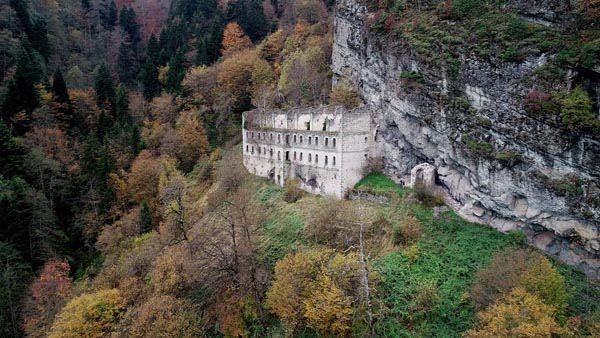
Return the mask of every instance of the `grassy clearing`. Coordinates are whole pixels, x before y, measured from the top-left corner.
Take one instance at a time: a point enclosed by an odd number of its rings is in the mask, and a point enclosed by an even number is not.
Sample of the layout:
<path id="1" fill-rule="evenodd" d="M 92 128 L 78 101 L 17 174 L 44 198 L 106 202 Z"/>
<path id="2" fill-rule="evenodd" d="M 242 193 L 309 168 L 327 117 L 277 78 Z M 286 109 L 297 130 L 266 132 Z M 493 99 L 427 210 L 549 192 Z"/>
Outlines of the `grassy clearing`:
<path id="1" fill-rule="evenodd" d="M 423 236 L 414 245 L 398 246 L 391 245 L 384 250 L 374 250 L 370 256 L 383 281 L 377 287 L 377 298 L 375 302 L 382 311 L 376 326 L 378 336 L 409 337 L 458 337 L 472 326 L 476 318 L 469 294 L 477 271 L 488 264 L 494 254 L 519 244 L 514 235 L 503 234 L 491 228 L 464 221 L 453 212 L 447 211 L 434 217 L 433 209 L 420 204 L 408 194 L 409 190 L 401 188 L 382 174 L 370 174 L 354 188 L 372 193 L 386 195 L 391 193 L 404 198 L 395 198 L 388 206 L 362 201 L 352 201 L 353 208 L 365 208 L 374 220 L 382 216 L 396 228 L 408 214 L 416 217 L 422 226 Z M 312 213 L 326 201 L 322 197 L 307 195 L 295 203 L 287 203 L 282 200 L 283 189 L 272 184 L 264 182 L 257 191 L 257 198 L 268 207 L 272 213 L 264 227 L 266 261 L 272 266 L 287 253 L 317 245 L 305 237 L 304 229 Z M 571 294 L 569 316 L 586 316 L 598 310 L 600 302 L 600 285 L 587 279 L 580 273 L 565 265 L 554 262 L 566 280 L 567 288 Z"/>
<path id="2" fill-rule="evenodd" d="M 386 176 L 380 173 L 371 173 L 365 177 L 355 185 L 354 190 L 361 191 L 377 195 L 382 195 L 390 197 L 395 194 L 399 196 L 404 196 L 404 189 L 397 184 L 392 180 Z"/>
<path id="3" fill-rule="evenodd" d="M 430 209 L 417 207 L 415 211 L 416 216 L 424 227 L 425 237 L 412 248 L 398 251 L 380 260 L 378 265 L 385 280 L 380 287 L 381 297 L 389 312 L 378 325 L 378 332 L 383 336 L 426 336 L 449 337 L 458 336 L 470 327 L 474 319 L 474 313 L 469 301 L 468 293 L 476 271 L 487 263 L 494 253 L 509 246 L 511 239 L 492 229 L 465 222 L 451 212 L 443 213 L 439 220 L 434 220 Z M 415 295 L 423 294 L 425 291 L 432 300 L 426 304 L 421 304 Z M 424 286 L 432 286 L 429 290 L 423 290 Z"/>

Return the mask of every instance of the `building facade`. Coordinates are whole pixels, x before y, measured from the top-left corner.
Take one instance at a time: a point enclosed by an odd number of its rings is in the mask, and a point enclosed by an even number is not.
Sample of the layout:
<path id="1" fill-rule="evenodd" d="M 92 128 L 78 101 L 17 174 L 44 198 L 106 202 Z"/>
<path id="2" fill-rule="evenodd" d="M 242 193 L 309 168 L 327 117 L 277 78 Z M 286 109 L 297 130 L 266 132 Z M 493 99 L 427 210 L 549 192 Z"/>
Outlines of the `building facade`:
<path id="1" fill-rule="evenodd" d="M 325 106 L 325 107 L 267 111 L 252 110 L 243 114 L 243 157 L 244 165 L 250 173 L 270 179 L 282 187 L 288 179 L 295 178 L 300 182 L 300 188 L 311 193 L 340 198 L 362 178 L 363 170 L 369 158 L 374 155 L 375 135 L 370 112 L 365 106 L 352 110 L 347 110 L 342 107 Z"/>

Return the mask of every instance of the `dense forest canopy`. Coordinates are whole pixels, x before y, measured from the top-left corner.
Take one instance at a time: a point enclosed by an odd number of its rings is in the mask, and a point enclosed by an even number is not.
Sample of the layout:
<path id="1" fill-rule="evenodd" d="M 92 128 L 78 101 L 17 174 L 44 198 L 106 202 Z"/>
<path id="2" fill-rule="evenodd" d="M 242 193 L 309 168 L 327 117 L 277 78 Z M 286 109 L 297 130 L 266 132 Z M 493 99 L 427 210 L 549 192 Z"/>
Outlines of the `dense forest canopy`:
<path id="1" fill-rule="evenodd" d="M 459 332 L 475 337 L 488 330 L 502 330 L 515 315 L 527 317 L 510 334 L 530 330 L 541 335 L 574 333 L 588 335 L 598 331 L 598 286 L 571 270 L 523 247 L 517 233 L 507 237 L 462 221 L 450 212 L 434 213 L 428 193 L 403 190 L 376 173 L 366 177 L 362 188 L 390 195 L 393 202 L 384 207 L 360 202 L 332 201 L 304 195 L 292 184 L 283 189 L 249 176 L 240 164 L 241 113 L 250 109 L 335 104 L 355 106 L 361 103 L 353 86 L 344 81 L 332 89 L 331 68 L 333 0 L 311 0 L 0 0 L 0 332 L 3 336 L 62 337 L 82 335 L 154 336 L 409 335 L 455 335 Z M 501 290 L 493 289 L 505 258 L 515 266 Z M 485 242 L 462 253 L 457 249 L 480 239 Z M 436 261 L 447 255 L 456 259 L 456 263 Z M 475 326 L 475 310 L 481 313 Z"/>

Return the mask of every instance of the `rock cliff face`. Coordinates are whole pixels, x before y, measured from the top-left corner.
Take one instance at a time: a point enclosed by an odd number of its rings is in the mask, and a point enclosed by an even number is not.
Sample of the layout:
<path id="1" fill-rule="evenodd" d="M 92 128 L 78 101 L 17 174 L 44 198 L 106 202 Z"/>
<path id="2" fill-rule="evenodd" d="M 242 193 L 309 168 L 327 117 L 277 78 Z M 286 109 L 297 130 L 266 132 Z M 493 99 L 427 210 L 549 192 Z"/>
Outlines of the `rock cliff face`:
<path id="1" fill-rule="evenodd" d="M 436 166 L 438 184 L 456 201 L 457 211 L 465 218 L 493 226 L 501 231 L 524 230 L 530 244 L 567 263 L 576 266 L 590 276 L 598 278 L 600 271 L 600 186 L 600 143 L 597 136 L 572 135 L 547 121 L 529 116 L 523 109 L 523 98 L 531 87 L 526 82 L 535 69 L 546 63 L 549 56 L 532 57 L 521 63 L 510 63 L 497 60 L 486 60 L 469 55 L 461 55 L 459 70 L 450 78 L 447 69 L 432 64 L 396 39 L 376 35 L 369 31 L 367 8 L 356 0 L 338 0 L 334 26 L 333 68 L 335 80 L 346 77 L 356 85 L 366 103 L 373 106 L 378 141 L 383 148 L 386 175 L 401 181 L 416 165 L 426 162 Z M 518 11 L 523 16 L 553 24 L 558 20 L 552 1 L 509 1 L 507 5 Z M 414 86 L 401 75 L 418 74 L 421 82 Z M 533 11 L 530 3 L 543 2 L 544 11 Z"/>

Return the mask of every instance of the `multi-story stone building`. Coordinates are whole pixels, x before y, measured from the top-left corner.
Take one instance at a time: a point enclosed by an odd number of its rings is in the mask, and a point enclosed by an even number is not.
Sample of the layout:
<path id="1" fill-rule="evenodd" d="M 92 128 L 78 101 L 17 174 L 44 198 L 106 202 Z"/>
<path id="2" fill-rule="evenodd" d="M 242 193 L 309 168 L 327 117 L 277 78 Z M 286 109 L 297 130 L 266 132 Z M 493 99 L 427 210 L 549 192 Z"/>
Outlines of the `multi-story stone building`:
<path id="1" fill-rule="evenodd" d="M 250 173 L 271 179 L 282 187 L 289 178 L 297 178 L 302 189 L 312 193 L 341 198 L 348 188 L 352 188 L 362 177 L 364 167 L 370 157 L 374 155 L 375 135 L 370 112 L 365 106 L 349 111 L 341 107 L 326 106 L 327 107 L 266 111 L 253 110 L 243 114 L 243 157 L 244 165 Z"/>

